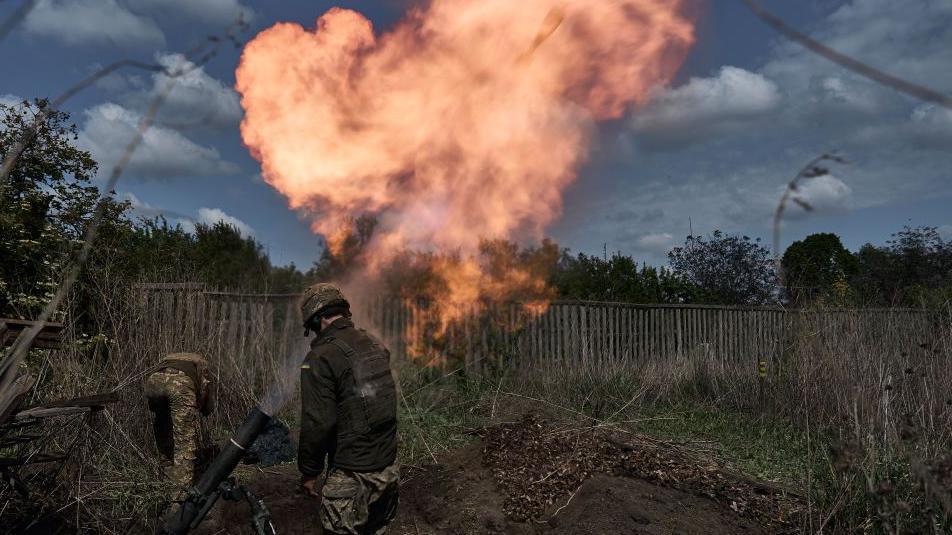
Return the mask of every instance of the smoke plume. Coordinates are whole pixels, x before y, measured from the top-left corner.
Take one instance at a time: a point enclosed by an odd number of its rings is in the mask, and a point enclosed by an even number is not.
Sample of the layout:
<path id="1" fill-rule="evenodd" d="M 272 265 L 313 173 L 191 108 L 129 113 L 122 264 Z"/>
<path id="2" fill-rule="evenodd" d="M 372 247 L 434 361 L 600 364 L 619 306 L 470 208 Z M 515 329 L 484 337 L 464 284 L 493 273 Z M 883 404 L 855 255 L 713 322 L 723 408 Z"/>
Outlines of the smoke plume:
<path id="1" fill-rule="evenodd" d="M 462 261 L 436 267 L 447 282 L 449 301 L 461 302 L 505 291 L 505 284 L 488 284 L 475 256 L 483 239 L 536 240 L 561 213 L 564 192 L 585 160 L 596 122 L 616 118 L 644 103 L 652 88 L 670 81 L 694 41 L 693 22 L 685 13 L 687 0 L 435 0 L 411 10 L 390 30 L 376 34 L 370 21 L 355 11 L 335 7 L 319 17 L 313 30 L 294 23 L 278 23 L 257 35 L 245 48 L 235 77 L 245 115 L 240 132 L 252 155 L 261 162 L 264 180 L 287 197 L 290 207 L 307 215 L 313 231 L 324 236 L 334 252 L 352 230 L 348 223 L 362 215 L 373 215 L 380 222 L 366 252 L 368 275 L 405 250 L 458 253 Z M 526 273 L 513 272 L 511 279 L 524 286 Z"/>

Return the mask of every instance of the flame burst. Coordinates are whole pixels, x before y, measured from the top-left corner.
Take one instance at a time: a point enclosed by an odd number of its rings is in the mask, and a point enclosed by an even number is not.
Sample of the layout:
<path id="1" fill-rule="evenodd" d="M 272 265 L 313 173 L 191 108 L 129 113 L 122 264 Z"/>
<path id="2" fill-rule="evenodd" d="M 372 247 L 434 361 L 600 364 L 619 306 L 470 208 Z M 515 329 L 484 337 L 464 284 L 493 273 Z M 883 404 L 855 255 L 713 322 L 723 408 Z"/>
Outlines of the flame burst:
<path id="1" fill-rule="evenodd" d="M 519 0 L 435 0 L 411 11 L 390 31 L 376 36 L 369 20 L 357 12 L 335 7 L 318 18 L 314 31 L 292 23 L 278 23 L 257 35 L 245 48 L 235 76 L 246 114 L 240 131 L 253 156 L 261 162 L 264 180 L 287 197 L 290 207 L 309 215 L 313 231 L 324 235 L 332 251 L 338 250 L 349 231 L 343 224 L 362 214 L 376 215 L 380 224 L 367 252 L 369 274 L 404 250 L 459 252 L 463 260 L 434 266 L 445 282 L 451 304 L 505 295 L 507 280 L 489 279 L 474 258 L 483 239 L 537 240 L 562 211 L 562 193 L 586 157 L 595 121 L 617 118 L 646 100 L 651 88 L 666 83 L 677 70 L 694 39 L 692 21 L 684 14 L 687 0 L 603 0 L 597 1 Z M 527 274 L 516 269 L 506 278 L 514 285 L 525 286 Z"/>

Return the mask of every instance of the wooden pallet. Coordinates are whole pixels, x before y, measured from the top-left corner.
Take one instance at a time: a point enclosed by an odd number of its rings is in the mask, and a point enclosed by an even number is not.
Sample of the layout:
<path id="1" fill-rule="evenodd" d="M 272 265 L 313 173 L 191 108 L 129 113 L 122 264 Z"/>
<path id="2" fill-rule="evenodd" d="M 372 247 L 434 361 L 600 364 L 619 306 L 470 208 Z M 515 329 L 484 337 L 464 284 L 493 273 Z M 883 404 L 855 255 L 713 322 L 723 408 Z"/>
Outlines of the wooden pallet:
<path id="1" fill-rule="evenodd" d="M 46 349 L 57 349 L 61 347 L 64 335 L 64 326 L 62 323 L 50 322 L 40 322 L 11 318 L 0 318 L 0 347 L 12 346 L 15 341 L 25 330 L 38 324 L 42 326 L 40 332 L 33 341 L 32 347 Z"/>

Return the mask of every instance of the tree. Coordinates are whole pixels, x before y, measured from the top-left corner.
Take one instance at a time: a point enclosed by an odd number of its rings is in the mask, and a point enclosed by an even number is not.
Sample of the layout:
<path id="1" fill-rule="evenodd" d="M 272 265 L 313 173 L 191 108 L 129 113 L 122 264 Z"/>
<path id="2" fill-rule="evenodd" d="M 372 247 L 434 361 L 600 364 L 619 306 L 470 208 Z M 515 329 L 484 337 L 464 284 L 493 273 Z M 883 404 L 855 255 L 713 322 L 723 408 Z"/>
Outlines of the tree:
<path id="1" fill-rule="evenodd" d="M 701 236 L 687 236 L 684 247 L 677 247 L 669 252 L 669 262 L 674 273 L 699 288 L 699 299 L 704 302 L 720 304 L 761 305 L 776 301 L 776 277 L 768 249 L 761 245 L 759 238 L 755 240 L 747 236 L 726 235 L 717 229 L 706 239 Z"/>
<path id="2" fill-rule="evenodd" d="M 914 228 L 905 226 L 902 230 L 892 235 L 892 239 L 887 242 L 887 248 L 896 260 L 896 274 L 900 286 L 906 288 L 918 286 L 925 288 L 938 288 L 952 283 L 952 242 L 944 241 L 935 227 L 925 226 Z"/>
<path id="3" fill-rule="evenodd" d="M 858 253 L 859 270 L 853 284 L 854 290 L 862 299 L 864 303 L 885 306 L 932 306 L 947 303 L 952 295 L 952 242 L 943 240 L 935 227 L 905 227 L 893 235 L 884 248 L 865 244 Z"/>
<path id="4" fill-rule="evenodd" d="M 123 263 L 122 275 L 132 279 L 146 279 L 153 282 L 197 281 L 216 288 L 227 289 L 281 292 L 298 292 L 303 285 L 304 276 L 294 265 L 278 268 L 272 266 L 261 244 L 252 237 L 243 236 L 238 228 L 221 221 L 211 224 L 196 224 L 193 232 L 187 232 L 179 225 L 171 226 L 163 218 L 140 221 L 124 239 L 127 250 L 114 261 L 114 266 Z"/>
<path id="5" fill-rule="evenodd" d="M 235 226 L 220 221 L 211 225 L 197 224 L 195 228 L 195 241 L 193 261 L 198 279 L 215 287 L 254 290 L 263 290 L 267 282 L 271 267 L 270 262 L 261 245 L 252 237 L 243 237 Z"/>
<path id="6" fill-rule="evenodd" d="M 817 233 L 795 242 L 788 247 L 782 258 L 782 266 L 787 296 L 795 304 L 806 304 L 818 298 L 833 297 L 850 283 L 859 271 L 859 260 L 843 246 L 838 236 L 831 233 Z"/>
<path id="7" fill-rule="evenodd" d="M 32 102 L 24 101 L 16 105 L 0 105 L 0 154 L 5 155 L 22 139 L 28 140 L 5 182 L 0 185 L 0 314 L 32 318 L 52 296 L 73 254 L 77 253 L 100 198 L 99 190 L 90 183 L 98 167 L 89 153 L 72 146 L 77 137 L 76 125 L 68 123 L 69 114 L 55 110 L 48 110 L 44 121 L 33 127 L 34 119 L 49 105 L 46 100 L 38 99 Z M 125 215 L 128 205 L 107 198 L 102 200 L 104 207 L 100 233 L 106 237 L 121 234 L 130 224 Z M 96 254 L 106 252 L 106 248 L 97 248 Z"/>
<path id="8" fill-rule="evenodd" d="M 581 253 L 576 256 L 570 256 L 567 252 L 563 252 L 551 281 L 563 298 L 589 300 L 643 303 L 683 303 L 696 301 L 698 294 L 697 288 L 669 270 L 663 268 L 659 269 L 644 264 L 640 268 L 633 258 L 617 253 L 608 259 L 585 255 Z"/>

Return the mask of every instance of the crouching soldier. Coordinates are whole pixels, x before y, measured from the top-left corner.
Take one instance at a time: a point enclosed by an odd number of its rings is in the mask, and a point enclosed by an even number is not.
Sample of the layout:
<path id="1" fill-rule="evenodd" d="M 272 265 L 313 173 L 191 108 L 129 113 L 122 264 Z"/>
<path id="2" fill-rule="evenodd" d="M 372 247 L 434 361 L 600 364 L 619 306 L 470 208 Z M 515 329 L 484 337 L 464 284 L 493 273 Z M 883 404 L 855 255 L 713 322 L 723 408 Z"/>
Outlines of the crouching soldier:
<path id="1" fill-rule="evenodd" d="M 301 368 L 302 413 L 298 463 L 304 490 L 311 496 L 321 498 L 321 519 L 325 534 L 385 534 L 388 525 L 395 515 L 398 501 L 398 468 L 396 464 L 396 390 L 389 363 L 390 353 L 380 342 L 364 331 L 356 328 L 350 318 L 350 306 L 338 288 L 328 284 L 315 284 L 305 291 L 301 307 L 306 329 L 317 333 Z M 325 467 L 326 456 L 327 478 L 320 488 L 320 477 Z"/>
<path id="2" fill-rule="evenodd" d="M 199 355 L 190 353 L 176 353 L 165 356 L 147 376 L 144 389 L 153 417 L 153 425 L 157 447 L 164 460 L 166 478 L 181 487 L 189 486 L 194 478 L 195 464 L 201 444 L 200 418 L 213 412 L 216 393 L 216 382 L 204 358 Z"/>

